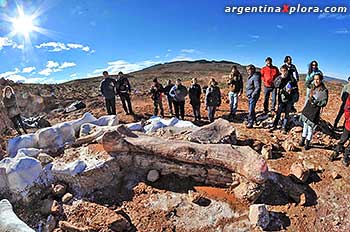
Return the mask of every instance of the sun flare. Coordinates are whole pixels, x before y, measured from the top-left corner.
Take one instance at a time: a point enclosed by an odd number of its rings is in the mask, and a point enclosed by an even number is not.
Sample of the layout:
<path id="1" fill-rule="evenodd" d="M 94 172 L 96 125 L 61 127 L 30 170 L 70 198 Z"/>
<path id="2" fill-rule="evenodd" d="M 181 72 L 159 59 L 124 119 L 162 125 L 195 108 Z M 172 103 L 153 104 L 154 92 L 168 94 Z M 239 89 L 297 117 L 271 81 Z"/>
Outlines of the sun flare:
<path id="1" fill-rule="evenodd" d="M 13 32 L 16 34 L 20 34 L 25 36 L 29 36 L 29 34 L 35 30 L 35 26 L 34 26 L 32 17 L 31 16 L 21 15 L 18 17 L 13 19 L 12 22 Z"/>

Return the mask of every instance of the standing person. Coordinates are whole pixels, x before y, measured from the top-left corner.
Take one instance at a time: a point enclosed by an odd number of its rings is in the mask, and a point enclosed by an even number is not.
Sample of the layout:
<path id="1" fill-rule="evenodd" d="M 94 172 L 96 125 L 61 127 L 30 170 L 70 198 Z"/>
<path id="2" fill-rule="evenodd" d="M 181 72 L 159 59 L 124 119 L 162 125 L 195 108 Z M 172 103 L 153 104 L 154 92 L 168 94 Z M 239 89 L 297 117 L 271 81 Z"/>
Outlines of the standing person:
<path id="1" fill-rule="evenodd" d="M 293 88 L 297 88 L 295 87 L 296 83 L 296 80 L 288 74 L 288 67 L 284 64 L 280 69 L 281 74 L 275 79 L 274 86 L 276 87 L 278 94 L 278 107 L 276 116 L 273 125 L 272 131 L 276 129 L 277 129 L 278 124 L 281 117 L 281 114 L 284 113 L 285 115 L 282 126 L 283 132 L 283 133 L 287 133 L 287 128 L 289 116 L 289 114 L 291 111 L 292 106 L 293 102 Z"/>
<path id="2" fill-rule="evenodd" d="M 8 116 L 12 122 L 15 128 L 15 129 L 20 136 L 23 133 L 19 130 L 22 129 L 26 135 L 28 131 L 26 131 L 21 117 L 19 108 L 17 104 L 17 101 L 16 96 L 12 87 L 8 86 L 6 86 L 3 91 L 3 98 L 2 100 L 5 107 L 7 111 Z"/>
<path id="3" fill-rule="evenodd" d="M 340 152 L 344 152 L 343 160 L 343 163 L 345 167 L 348 167 L 349 166 L 350 158 L 350 148 L 349 144 L 348 147 L 344 150 L 344 144 L 349 140 L 350 136 L 350 95 L 348 95 L 345 105 L 344 110 L 344 114 L 345 124 L 341 138 L 337 145 L 335 150 L 333 154 L 331 155 L 330 160 L 331 161 L 332 161 L 336 160 L 340 153 Z"/>
<path id="4" fill-rule="evenodd" d="M 248 98 L 249 106 L 248 121 L 247 128 L 253 128 L 253 125 L 256 119 L 255 108 L 260 95 L 261 87 L 261 78 L 260 73 L 257 73 L 256 70 L 255 66 L 251 64 L 246 67 L 247 73 L 248 73 L 248 77 L 246 85 L 246 94 Z"/>
<path id="5" fill-rule="evenodd" d="M 173 102 L 172 98 L 169 94 L 170 91 L 174 85 L 171 80 L 168 80 L 167 84 L 164 88 L 164 94 L 166 95 L 168 108 L 171 115 L 172 116 L 174 116 L 173 109 Z"/>
<path id="6" fill-rule="evenodd" d="M 201 86 L 197 83 L 197 79 L 195 78 L 192 79 L 192 84 L 189 88 L 188 92 L 189 92 L 190 103 L 192 106 L 195 121 L 201 121 L 201 116 L 200 109 L 201 103 L 200 99 L 201 95 Z"/>
<path id="7" fill-rule="evenodd" d="M 217 85 L 219 84 L 214 80 L 216 79 L 211 79 L 209 82 L 208 87 L 206 90 L 206 95 L 205 99 L 206 107 L 208 111 L 208 118 L 210 122 L 213 122 L 214 121 L 216 109 L 221 105 L 221 96 L 220 89 Z"/>
<path id="8" fill-rule="evenodd" d="M 310 142 L 311 142 L 314 130 L 318 123 L 320 119 L 321 109 L 327 105 L 328 99 L 328 91 L 326 87 L 323 82 L 323 78 L 322 74 L 315 74 L 312 79 L 310 79 L 306 82 L 306 86 L 310 89 L 310 94 L 307 103 L 304 108 L 300 117 L 301 122 L 304 124 L 303 129 L 302 137 L 301 141 L 299 145 L 301 146 L 305 146 L 305 150 L 310 150 Z"/>
<path id="9" fill-rule="evenodd" d="M 349 95 L 350 91 L 350 77 L 348 78 L 348 82 L 343 88 L 341 94 L 341 99 L 342 103 L 340 107 L 336 118 L 333 125 L 333 128 L 336 129 L 341 118 L 344 113 L 344 110 L 345 104 Z"/>
<path id="10" fill-rule="evenodd" d="M 118 73 L 117 87 L 117 91 L 121 99 L 122 105 L 126 115 L 133 115 L 134 113 L 132 109 L 131 99 L 130 96 L 131 90 L 131 86 L 129 81 L 127 77 L 121 72 Z"/>
<path id="11" fill-rule="evenodd" d="M 239 96 L 243 93 L 243 79 L 241 73 L 238 71 L 237 66 L 233 66 L 233 67 L 229 76 L 228 84 L 230 89 L 228 96 L 229 97 L 230 109 L 230 118 L 233 119 L 236 115 L 238 104 L 238 100 Z"/>
<path id="12" fill-rule="evenodd" d="M 104 71 L 103 73 L 104 79 L 100 84 L 100 90 L 105 99 L 105 104 L 108 115 L 116 115 L 116 102 L 115 98 L 117 91 L 116 93 L 117 84 L 116 80 L 110 77 L 107 71 Z"/>
<path id="13" fill-rule="evenodd" d="M 154 78 L 153 80 L 153 84 L 150 90 L 152 101 L 153 99 L 154 110 L 154 114 L 152 115 L 157 116 L 158 114 L 158 106 L 160 110 L 160 114 L 163 118 L 164 116 L 164 111 L 162 101 L 163 86 L 158 82 L 157 78 Z"/>
<path id="14" fill-rule="evenodd" d="M 314 77 L 316 74 L 320 74 L 322 77 L 323 75 L 320 69 L 319 71 L 318 64 L 318 62 L 314 60 L 309 64 L 308 73 L 305 80 L 306 89 L 306 97 L 304 107 L 307 104 L 310 94 L 311 89 L 306 85 L 306 83 L 310 80 L 312 81 L 310 82 L 311 84 L 314 79 Z"/>
<path id="15" fill-rule="evenodd" d="M 175 86 L 173 86 L 169 93 L 169 94 L 172 98 L 174 104 L 175 112 L 175 116 L 179 119 L 181 114 L 181 119 L 184 120 L 185 112 L 185 97 L 187 96 L 188 92 L 186 87 L 182 85 L 182 84 L 180 79 L 177 79 Z"/>
<path id="16" fill-rule="evenodd" d="M 293 64 L 292 63 L 292 57 L 290 56 L 286 56 L 284 60 L 284 64 L 287 66 L 288 70 L 288 75 L 296 81 L 296 88 L 292 90 L 293 103 L 292 105 L 291 112 L 297 112 L 296 108 L 295 107 L 295 103 L 298 102 L 299 98 L 299 90 L 298 86 L 299 78 L 299 74 L 295 65 Z"/>
<path id="17" fill-rule="evenodd" d="M 261 69 L 261 80 L 263 81 L 264 85 L 264 113 L 268 115 L 269 110 L 269 106 L 270 94 L 272 94 L 271 111 L 275 111 L 276 101 L 276 90 L 274 86 L 274 82 L 275 78 L 279 75 L 279 71 L 277 67 L 272 65 L 272 58 L 268 57 L 265 59 L 266 66 Z"/>

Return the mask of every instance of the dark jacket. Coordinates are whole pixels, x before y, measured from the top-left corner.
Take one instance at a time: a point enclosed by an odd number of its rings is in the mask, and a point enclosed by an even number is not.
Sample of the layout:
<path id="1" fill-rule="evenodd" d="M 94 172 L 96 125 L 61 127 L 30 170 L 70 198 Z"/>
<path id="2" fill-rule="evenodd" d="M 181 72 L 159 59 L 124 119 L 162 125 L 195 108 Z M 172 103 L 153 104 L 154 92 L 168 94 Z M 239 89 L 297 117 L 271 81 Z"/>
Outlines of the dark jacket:
<path id="1" fill-rule="evenodd" d="M 162 100 L 162 94 L 164 90 L 163 86 L 159 83 L 156 83 L 151 87 L 150 91 L 152 100 L 157 101 Z"/>
<path id="2" fill-rule="evenodd" d="M 310 98 L 307 103 L 302 112 L 301 119 L 302 122 L 306 122 L 309 125 L 313 127 L 319 122 L 321 109 L 322 108 L 326 106 L 328 102 L 328 91 L 324 84 L 322 82 L 321 86 L 317 87 L 312 86 L 310 94 Z"/>
<path id="3" fill-rule="evenodd" d="M 170 97 L 169 93 L 172 88 L 174 85 L 175 84 L 169 84 L 165 86 L 164 89 L 164 94 L 168 97 Z"/>
<path id="4" fill-rule="evenodd" d="M 10 98 L 4 97 L 3 100 L 4 105 L 7 110 L 9 118 L 14 118 L 12 117 L 16 116 L 20 114 L 20 111 L 18 107 L 15 94 L 12 94 Z"/>
<path id="5" fill-rule="evenodd" d="M 205 100 L 206 106 L 220 106 L 221 104 L 221 95 L 220 88 L 218 86 L 214 85 L 215 86 L 209 86 L 206 90 L 206 95 Z"/>
<path id="6" fill-rule="evenodd" d="M 117 90 L 118 94 L 126 94 L 131 92 L 131 86 L 129 81 L 127 77 L 125 76 L 120 76 L 122 77 L 118 78 L 117 83 Z"/>
<path id="7" fill-rule="evenodd" d="M 107 77 L 101 82 L 100 87 L 101 92 L 103 96 L 107 99 L 111 99 L 115 98 L 116 93 L 117 81 L 114 79 L 110 77 Z"/>
<path id="8" fill-rule="evenodd" d="M 188 92 L 186 87 L 182 85 L 176 86 L 175 84 L 170 91 L 169 94 L 173 99 L 174 101 L 179 102 L 184 102 L 185 100 L 186 95 L 187 97 Z"/>
<path id="9" fill-rule="evenodd" d="M 192 84 L 189 88 L 188 93 L 189 91 L 190 104 L 193 105 L 200 105 L 201 90 L 201 86 L 198 84 Z"/>
<path id="10" fill-rule="evenodd" d="M 292 102 L 293 88 L 296 88 L 294 82 L 296 83 L 296 80 L 292 77 L 289 75 L 283 78 L 282 75 L 280 75 L 275 79 L 274 84 L 274 85 L 277 89 L 278 93 L 278 99 L 279 103 L 283 103 Z"/>
<path id="11" fill-rule="evenodd" d="M 294 78 L 298 83 L 299 79 L 299 76 L 296 66 L 293 64 L 288 65 L 286 62 L 285 64 L 288 68 L 288 75 L 292 78 Z"/>
<path id="12" fill-rule="evenodd" d="M 237 72 L 232 75 L 234 76 L 231 76 L 228 82 L 229 88 L 230 86 L 230 91 L 231 91 L 238 94 L 243 92 L 243 79 L 241 74 L 237 71 Z"/>
<path id="13" fill-rule="evenodd" d="M 248 98 L 254 98 L 258 99 L 260 95 L 261 87 L 261 77 L 260 73 L 257 72 L 252 75 L 253 76 L 248 77 L 246 85 L 246 94 Z"/>

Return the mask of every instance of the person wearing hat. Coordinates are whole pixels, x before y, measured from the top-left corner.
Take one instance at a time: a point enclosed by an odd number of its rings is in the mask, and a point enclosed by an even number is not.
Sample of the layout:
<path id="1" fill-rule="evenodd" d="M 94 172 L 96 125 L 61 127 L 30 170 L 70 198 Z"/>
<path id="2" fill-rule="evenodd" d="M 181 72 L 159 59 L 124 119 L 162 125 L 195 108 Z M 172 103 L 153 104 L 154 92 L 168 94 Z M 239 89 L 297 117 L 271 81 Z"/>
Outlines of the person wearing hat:
<path id="1" fill-rule="evenodd" d="M 332 127 L 336 129 L 341 118 L 344 113 L 344 110 L 345 104 L 350 92 L 350 77 L 348 77 L 348 83 L 345 85 L 344 86 L 341 93 L 341 99 L 342 103 L 339 109 L 339 111 Z"/>
<path id="2" fill-rule="evenodd" d="M 274 84 L 278 92 L 278 108 L 276 116 L 271 131 L 276 130 L 281 117 L 281 114 L 284 113 L 285 115 L 282 126 L 283 132 L 283 133 L 287 133 L 287 128 L 289 116 L 290 111 L 291 112 L 293 104 L 293 94 L 295 94 L 296 93 L 292 90 L 297 86 L 296 80 L 289 75 L 288 72 L 288 67 L 284 64 L 280 69 L 281 74 L 275 79 Z"/>

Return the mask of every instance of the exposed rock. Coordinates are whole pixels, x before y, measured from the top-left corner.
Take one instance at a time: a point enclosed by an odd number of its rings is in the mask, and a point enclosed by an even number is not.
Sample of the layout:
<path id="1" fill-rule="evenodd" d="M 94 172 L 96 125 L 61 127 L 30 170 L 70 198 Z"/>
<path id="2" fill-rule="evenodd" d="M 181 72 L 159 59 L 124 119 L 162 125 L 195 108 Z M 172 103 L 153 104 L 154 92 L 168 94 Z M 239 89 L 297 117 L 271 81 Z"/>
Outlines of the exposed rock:
<path id="1" fill-rule="evenodd" d="M 199 143 L 210 144 L 217 144 L 221 143 L 230 144 L 236 144 L 237 142 L 236 130 L 229 121 L 221 118 L 216 120 L 212 123 L 196 129 L 188 135 L 187 136 L 190 141 Z"/>
<path id="2" fill-rule="evenodd" d="M 32 229 L 17 217 L 17 216 L 14 212 L 11 204 L 8 200 L 4 199 L 0 201 L 0 231 L 7 232 L 34 232 L 36 231 Z"/>
<path id="3" fill-rule="evenodd" d="M 309 177 L 310 175 L 310 171 L 302 162 L 298 162 L 298 161 L 294 163 L 293 163 L 290 168 L 290 175 L 303 183 L 305 183 Z"/>
<path id="4" fill-rule="evenodd" d="M 262 228 L 263 229 L 267 228 L 267 227 L 270 222 L 270 218 L 269 213 L 267 209 L 265 204 L 254 204 L 250 206 L 249 211 L 249 218 L 250 222 Z"/>
<path id="5" fill-rule="evenodd" d="M 70 193 L 66 193 L 62 198 L 62 203 L 66 204 L 71 200 L 73 199 L 73 195 Z"/>
<path id="6" fill-rule="evenodd" d="M 41 214 L 45 215 L 49 215 L 51 214 L 51 210 L 54 204 L 54 200 L 52 199 L 46 199 L 42 201 L 40 210 Z"/>
<path id="7" fill-rule="evenodd" d="M 298 147 L 297 144 L 292 141 L 291 141 L 287 139 L 288 140 L 286 140 L 282 143 L 282 147 L 283 147 L 285 151 L 292 152 L 298 151 Z"/>
<path id="8" fill-rule="evenodd" d="M 51 215 L 49 215 L 45 223 L 43 228 L 43 232 L 51 232 L 56 228 L 57 222 L 57 218 L 56 220 L 55 216 Z"/>
<path id="9" fill-rule="evenodd" d="M 150 182 L 156 182 L 160 177 L 159 172 L 156 170 L 150 170 L 147 175 L 147 180 Z"/>
<path id="10" fill-rule="evenodd" d="M 332 172 L 331 170 L 331 175 L 333 179 L 340 179 L 341 177 L 341 176 L 337 171 L 333 170 Z"/>
<path id="11" fill-rule="evenodd" d="M 272 159 L 273 157 L 273 146 L 271 145 L 264 145 L 262 148 L 261 153 L 263 157 L 267 160 Z"/>
<path id="12" fill-rule="evenodd" d="M 67 187 L 65 185 L 61 184 L 56 184 L 53 188 L 53 193 L 55 196 L 62 197 L 66 192 Z"/>
<path id="13" fill-rule="evenodd" d="M 54 161 L 53 157 L 50 156 L 44 153 L 40 153 L 37 157 L 37 158 L 40 162 L 42 166 L 44 166 Z"/>

